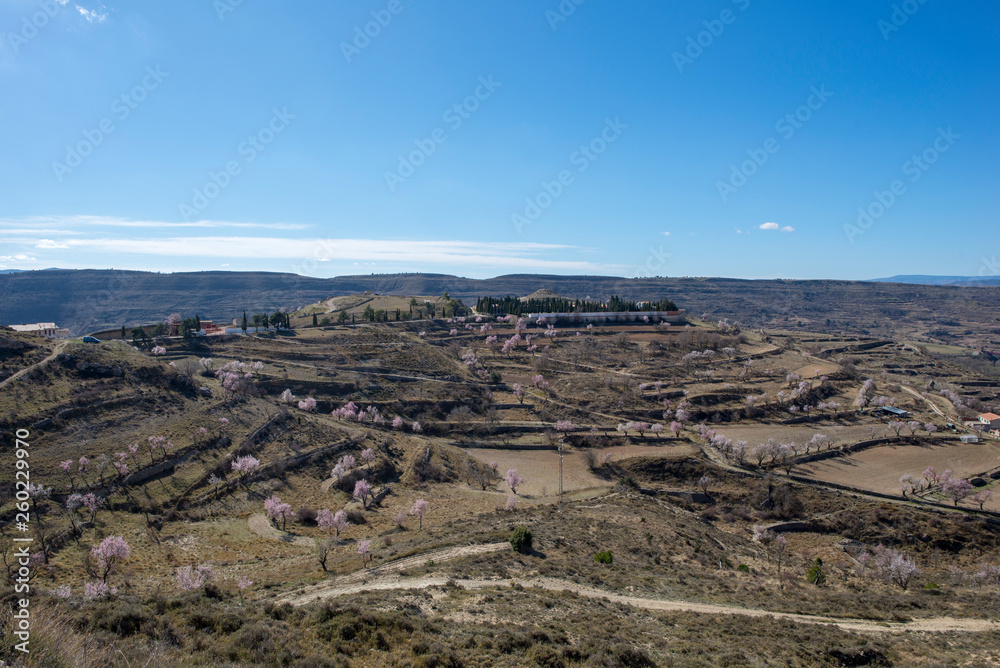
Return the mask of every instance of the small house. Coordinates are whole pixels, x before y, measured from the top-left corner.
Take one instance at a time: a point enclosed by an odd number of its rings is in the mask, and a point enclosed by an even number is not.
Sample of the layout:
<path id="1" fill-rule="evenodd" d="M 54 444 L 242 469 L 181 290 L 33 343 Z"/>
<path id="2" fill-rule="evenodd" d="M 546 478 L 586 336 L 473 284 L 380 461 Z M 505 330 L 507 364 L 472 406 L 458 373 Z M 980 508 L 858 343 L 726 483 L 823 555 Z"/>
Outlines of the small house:
<path id="1" fill-rule="evenodd" d="M 876 413 L 886 417 L 889 417 L 895 419 L 902 419 L 910 416 L 911 414 L 907 411 L 894 407 L 888 406 L 884 406 L 877 409 Z"/>
<path id="2" fill-rule="evenodd" d="M 989 413 L 981 414 L 978 416 L 979 422 L 985 425 L 988 430 L 1000 429 L 1000 415 L 991 412 Z"/>
<path id="3" fill-rule="evenodd" d="M 35 324 L 13 325 L 9 326 L 15 331 L 55 339 L 64 339 L 69 337 L 69 329 L 57 327 L 55 323 L 33 323 Z"/>
<path id="4" fill-rule="evenodd" d="M 960 436 L 961 442 L 966 443 L 978 443 L 979 439 L 978 435 L 974 434 L 964 434 Z"/>

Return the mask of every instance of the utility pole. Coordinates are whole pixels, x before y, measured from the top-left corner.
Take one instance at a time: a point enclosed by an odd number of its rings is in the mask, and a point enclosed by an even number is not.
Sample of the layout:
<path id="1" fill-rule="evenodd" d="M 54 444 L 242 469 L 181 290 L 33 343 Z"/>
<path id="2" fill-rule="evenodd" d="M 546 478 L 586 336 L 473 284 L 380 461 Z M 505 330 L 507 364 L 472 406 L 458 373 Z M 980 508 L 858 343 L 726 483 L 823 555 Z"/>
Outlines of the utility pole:
<path id="1" fill-rule="evenodd" d="M 559 460 L 559 503 L 561 508 L 562 504 L 563 492 L 563 443 L 561 440 L 558 446 Z"/>

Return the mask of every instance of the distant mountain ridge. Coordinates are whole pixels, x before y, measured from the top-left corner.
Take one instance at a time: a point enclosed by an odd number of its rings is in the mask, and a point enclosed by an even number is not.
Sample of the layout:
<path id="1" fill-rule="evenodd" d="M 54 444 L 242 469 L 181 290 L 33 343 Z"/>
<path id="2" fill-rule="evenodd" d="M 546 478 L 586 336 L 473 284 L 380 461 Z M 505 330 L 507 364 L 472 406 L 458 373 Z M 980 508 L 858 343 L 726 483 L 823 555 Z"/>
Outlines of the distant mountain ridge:
<path id="1" fill-rule="evenodd" d="M 315 278 L 282 273 L 217 271 L 164 274 L 149 272 L 106 270 L 49 270 L 0 274 L 0 324 L 55 322 L 77 335 L 98 330 L 158 322 L 173 312 L 224 322 L 247 313 L 271 311 L 281 307 L 297 308 L 334 296 L 370 291 L 398 295 L 440 295 L 445 292 L 470 304 L 479 296 L 524 296 L 544 288 L 569 298 L 606 299 L 613 294 L 629 299 L 671 299 L 694 317 L 727 318 L 758 326 L 808 321 L 814 323 L 841 322 L 860 327 L 880 318 L 905 318 L 912 314 L 933 318 L 952 317 L 972 322 L 993 323 L 1000 302 L 1000 287 L 979 288 L 974 299 L 963 298 L 964 287 L 832 280 L 753 280 L 718 278 L 627 278 L 608 276 L 570 276 L 514 274 L 485 279 L 472 279 L 441 274 L 395 274 Z M 861 306 L 871 313 L 862 317 Z"/>
<path id="2" fill-rule="evenodd" d="M 894 277 L 870 279 L 870 282 L 895 283 L 925 285 L 949 285 L 973 287 L 994 286 L 1000 286 L 1000 276 L 973 277 L 959 276 L 908 275 L 898 275 Z"/>

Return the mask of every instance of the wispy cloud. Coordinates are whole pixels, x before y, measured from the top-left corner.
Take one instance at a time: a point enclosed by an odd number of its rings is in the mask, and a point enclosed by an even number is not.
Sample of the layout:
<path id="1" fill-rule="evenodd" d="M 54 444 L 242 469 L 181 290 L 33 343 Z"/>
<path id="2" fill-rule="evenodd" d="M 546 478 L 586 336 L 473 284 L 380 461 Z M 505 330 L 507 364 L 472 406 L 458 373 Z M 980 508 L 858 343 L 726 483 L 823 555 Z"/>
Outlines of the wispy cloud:
<path id="1" fill-rule="evenodd" d="M 771 231 L 775 230 L 779 230 L 780 226 L 774 222 L 765 222 L 759 226 L 759 229 Z"/>
<path id="2" fill-rule="evenodd" d="M 67 249 L 70 247 L 64 243 L 60 243 L 49 239 L 41 239 L 35 244 L 35 248 L 42 249 Z"/>
<path id="3" fill-rule="evenodd" d="M 101 253 L 180 257 L 197 257 L 284 260 L 301 260 L 400 263 L 419 266 L 434 265 L 464 265 L 590 271 L 608 270 L 609 266 L 583 261 L 555 259 L 548 254 L 573 250 L 585 250 L 578 247 L 558 244 L 489 242 L 362 239 L 295 239 L 276 237 L 180 237 L 137 239 L 116 238 L 84 239 L 71 239 L 64 242 L 71 249 L 85 250 L 89 253 Z"/>
<path id="4" fill-rule="evenodd" d="M 795 228 L 791 226 L 785 226 L 780 229 L 781 232 L 794 232 Z"/>
<path id="5" fill-rule="evenodd" d="M 23 254 L 19 254 L 15 255 L 6 255 L 0 256 L 0 262 L 32 262 L 37 261 L 37 259 Z"/>
<path id="6" fill-rule="evenodd" d="M 310 226 L 304 224 L 284 223 L 259 223 L 204 220 L 187 222 L 176 222 L 141 220 L 133 220 L 117 217 L 79 215 L 75 216 L 35 216 L 18 218 L 0 219 L 0 233 L 4 226 L 21 226 L 26 228 L 35 225 L 74 227 L 117 227 L 140 228 L 195 228 L 212 229 L 235 228 L 284 230 L 288 231 L 308 229 Z M 44 230 L 35 230 L 41 234 Z"/>
<path id="7" fill-rule="evenodd" d="M 89 10 L 79 5 L 74 5 L 82 17 L 86 19 L 90 23 L 96 22 L 101 23 L 105 21 L 108 17 L 107 13 L 101 12 L 97 10 Z"/>

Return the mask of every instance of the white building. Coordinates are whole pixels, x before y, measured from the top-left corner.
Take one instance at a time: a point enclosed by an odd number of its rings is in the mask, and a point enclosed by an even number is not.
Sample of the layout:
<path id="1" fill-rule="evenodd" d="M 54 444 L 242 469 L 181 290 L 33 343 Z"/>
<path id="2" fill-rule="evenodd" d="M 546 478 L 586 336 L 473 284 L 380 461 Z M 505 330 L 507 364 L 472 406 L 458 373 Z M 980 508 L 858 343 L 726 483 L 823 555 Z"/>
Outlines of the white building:
<path id="1" fill-rule="evenodd" d="M 683 308 L 676 311 L 650 311 L 616 312 L 547 313 L 531 313 L 524 318 L 529 322 L 534 322 L 544 317 L 546 321 L 557 321 L 563 323 L 595 322 L 602 323 L 612 323 L 645 322 L 647 318 L 652 322 L 665 322 L 680 325 L 686 323 L 686 312 Z"/>
<path id="2" fill-rule="evenodd" d="M 1000 415 L 992 413 L 985 413 L 978 416 L 980 424 L 986 425 L 987 430 L 1000 429 Z"/>
<path id="3" fill-rule="evenodd" d="M 56 339 L 64 339 L 69 337 L 70 333 L 68 329 L 57 327 L 55 323 L 33 323 L 35 324 L 14 325 L 10 325 L 11 328 L 19 332 Z"/>

